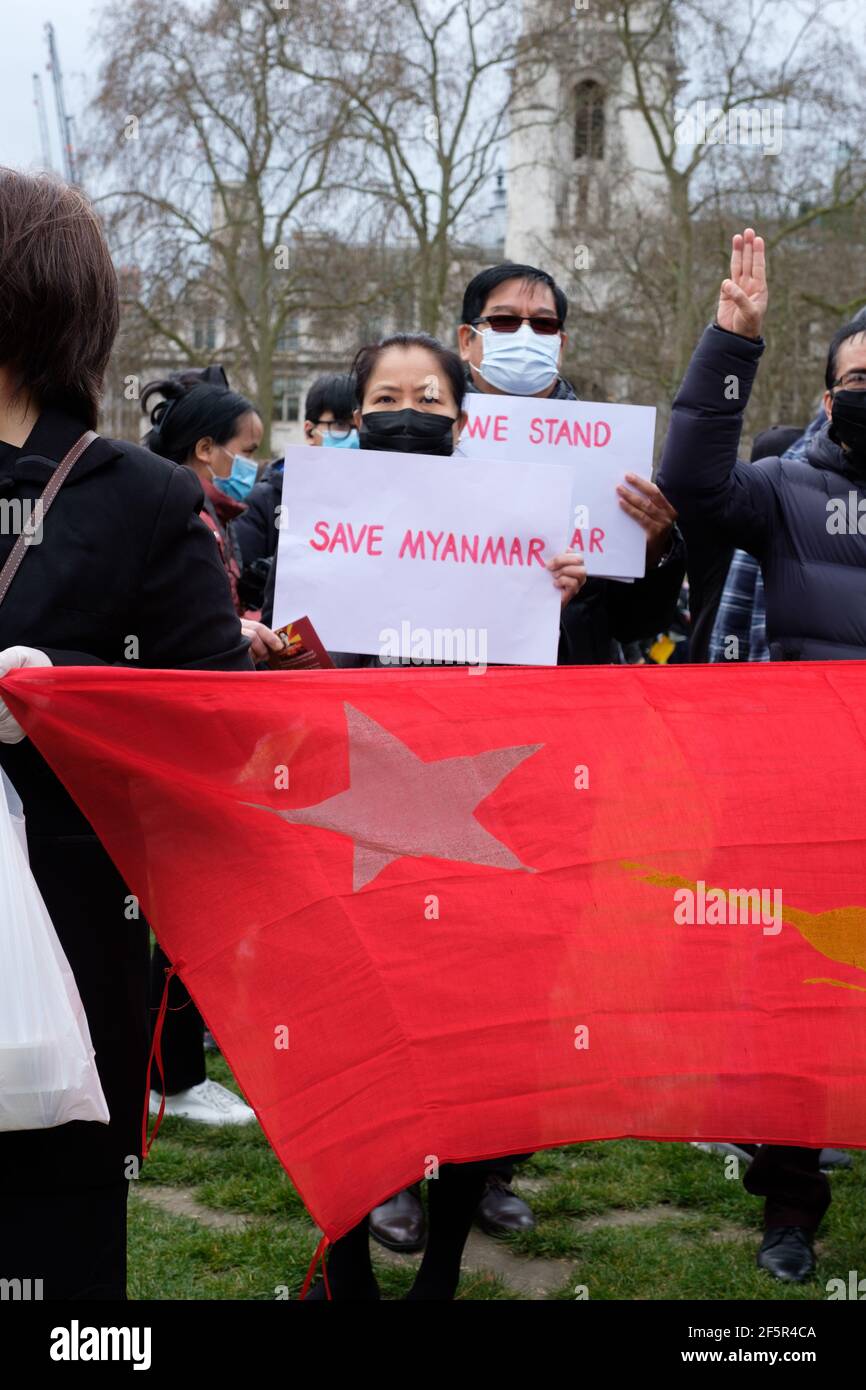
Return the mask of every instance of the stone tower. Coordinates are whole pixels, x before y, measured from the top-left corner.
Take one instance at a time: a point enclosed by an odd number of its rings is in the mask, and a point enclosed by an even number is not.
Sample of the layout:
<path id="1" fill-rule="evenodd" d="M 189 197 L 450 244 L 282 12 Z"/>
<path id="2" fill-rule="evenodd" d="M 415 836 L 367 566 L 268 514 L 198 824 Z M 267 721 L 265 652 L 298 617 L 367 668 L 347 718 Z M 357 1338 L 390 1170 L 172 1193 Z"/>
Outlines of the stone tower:
<path id="1" fill-rule="evenodd" d="M 523 0 L 523 28 L 527 49 L 515 72 L 509 152 L 506 257 L 516 261 L 541 265 L 552 272 L 574 299 L 590 296 L 596 310 L 603 306 L 614 272 L 613 244 L 628 226 L 633 228 L 666 198 L 666 187 L 659 156 L 637 98 L 637 85 L 619 29 L 623 10 L 627 9 L 634 43 L 645 43 L 653 18 L 653 0 L 638 5 L 632 0 L 600 0 Z M 668 100 L 674 73 L 673 48 L 666 33 L 653 38 L 639 67 L 645 97 L 656 105 Z M 549 36 L 538 41 L 533 36 L 539 29 Z"/>

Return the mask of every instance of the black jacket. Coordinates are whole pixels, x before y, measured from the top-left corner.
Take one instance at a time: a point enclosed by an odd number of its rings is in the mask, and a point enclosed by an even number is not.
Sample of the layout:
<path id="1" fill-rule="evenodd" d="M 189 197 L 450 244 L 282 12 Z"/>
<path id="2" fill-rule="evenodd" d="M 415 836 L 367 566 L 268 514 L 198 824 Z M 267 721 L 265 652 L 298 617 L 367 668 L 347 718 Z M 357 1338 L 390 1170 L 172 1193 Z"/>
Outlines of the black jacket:
<path id="1" fill-rule="evenodd" d="M 246 511 L 231 523 L 232 535 L 240 550 L 243 566 L 252 565 L 256 560 L 267 559 L 275 555 L 278 537 L 278 531 L 276 510 L 281 501 L 284 462 L 282 458 L 268 466 L 246 500 Z"/>
<path id="2" fill-rule="evenodd" d="M 764 345 L 712 325 L 704 332 L 674 403 L 658 484 L 679 511 L 690 556 L 708 543 L 744 548 L 761 563 L 766 597 L 767 633 L 772 659 L 863 659 L 866 655 L 866 536 L 857 533 L 838 535 L 828 528 L 828 501 L 838 499 L 846 510 L 851 492 L 857 502 L 866 496 L 866 478 L 855 470 L 826 428 L 810 443 L 805 461 L 764 458 L 751 465 L 736 460 L 744 413 Z M 736 395 L 729 386 L 736 379 Z"/>
<path id="3" fill-rule="evenodd" d="M 144 667 L 243 670 L 252 668 L 212 534 L 197 515 L 204 496 L 195 475 L 137 446 L 101 438 L 86 451 L 63 485 L 44 523 L 43 539 L 28 550 L 0 611 L 0 649 L 20 644 L 44 650 L 56 665 L 130 664 Z M 28 738 L 15 745 L 0 745 L 0 762 L 23 799 L 32 869 L 81 993 L 111 1118 L 110 1126 L 79 1121 L 52 1130 L 0 1133 L 0 1180 L 6 1193 L 92 1186 L 122 1180 L 129 1156 L 139 1154 L 148 1044 L 147 984 L 148 924 L 128 918 L 127 889 L 89 825 Z M 56 465 L 86 426 L 57 411 L 45 411 L 21 450 L 0 442 L 0 499 L 37 499 Z M 16 537 L 0 534 L 0 566 Z"/>

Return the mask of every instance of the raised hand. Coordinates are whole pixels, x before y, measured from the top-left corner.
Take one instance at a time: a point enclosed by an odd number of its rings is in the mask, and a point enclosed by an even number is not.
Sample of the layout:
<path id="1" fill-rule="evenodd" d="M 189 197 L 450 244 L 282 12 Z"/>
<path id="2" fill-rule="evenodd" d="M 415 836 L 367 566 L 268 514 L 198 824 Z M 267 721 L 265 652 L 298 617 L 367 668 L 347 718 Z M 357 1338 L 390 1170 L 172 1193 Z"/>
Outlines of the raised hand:
<path id="1" fill-rule="evenodd" d="M 720 327 L 749 338 L 760 338 L 768 301 L 764 239 L 756 235 L 753 229 L 747 228 L 744 233 L 733 235 L 730 278 L 722 282 L 716 321 Z"/>

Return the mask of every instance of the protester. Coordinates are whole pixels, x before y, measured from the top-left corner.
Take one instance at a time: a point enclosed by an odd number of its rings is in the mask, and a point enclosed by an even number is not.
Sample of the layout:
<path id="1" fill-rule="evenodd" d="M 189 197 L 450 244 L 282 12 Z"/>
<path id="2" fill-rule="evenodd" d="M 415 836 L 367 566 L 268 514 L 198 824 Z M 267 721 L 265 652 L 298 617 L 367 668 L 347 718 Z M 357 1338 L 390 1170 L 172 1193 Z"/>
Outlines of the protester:
<path id="1" fill-rule="evenodd" d="M 173 376 L 146 384 L 141 395 L 142 410 L 148 414 L 148 403 L 155 394 L 161 398 L 149 413 L 152 427 L 144 442 L 154 452 L 192 469 L 197 474 L 205 495 L 203 518 L 214 534 L 238 613 L 243 611 L 237 595 L 237 582 L 240 572 L 240 557 L 229 531 L 230 523 L 244 513 L 245 501 L 255 483 L 258 471 L 254 456 L 264 434 L 261 419 L 250 402 L 230 389 L 194 380 L 185 383 Z"/>
<path id="2" fill-rule="evenodd" d="M 506 263 L 479 272 L 465 288 L 458 336 L 459 350 L 467 371 L 467 390 L 569 400 L 576 400 L 574 389 L 560 375 L 563 353 L 568 340 L 565 328 L 568 310 L 567 296 L 548 272 L 531 266 Z M 656 485 L 629 473 L 617 490 L 621 507 L 643 527 L 647 535 L 647 567 L 645 576 L 630 584 L 591 576 L 563 615 L 559 664 L 604 664 L 621 658 L 619 647 L 663 631 L 674 615 L 685 568 L 685 549 L 675 525 L 677 514 Z"/>
<path id="3" fill-rule="evenodd" d="M 705 330 L 674 403 L 659 482 L 679 511 L 689 548 L 692 530 L 703 536 L 711 527 L 722 541 L 745 550 L 761 562 L 771 660 L 865 659 L 866 655 L 866 538 L 856 526 L 833 524 L 848 515 L 850 496 L 866 490 L 866 330 L 856 321 L 839 328 L 829 345 L 823 402 L 826 420 L 799 462 L 767 457 L 752 465 L 736 461 L 743 417 L 764 345 L 761 333 L 768 302 L 764 242 L 751 228 L 733 237 L 730 278 L 723 280 L 715 323 Z M 830 1201 L 830 1186 L 820 1169 L 820 1150 L 763 1144 L 745 1175 L 746 1189 L 765 1198 L 765 1232 L 757 1264 L 782 1280 L 801 1282 L 815 1270 L 814 1235 Z"/>
<path id="4" fill-rule="evenodd" d="M 128 1179 L 137 1175 L 148 1057 L 148 929 L 143 919 L 129 919 L 130 894 L 90 826 L 6 707 L 0 701 L 0 763 L 24 802 L 31 867 L 80 991 L 111 1123 L 74 1122 L 50 1130 L 0 1133 L 0 1277 L 39 1279 L 45 1299 L 124 1299 L 126 1274 L 126 1210 Z M 131 444 L 97 437 L 87 445 L 58 492 L 39 544 L 29 545 L 0 610 L 0 673 L 27 666 L 102 665 L 243 671 L 252 666 L 212 537 L 198 517 L 203 491 L 193 474 Z M 0 489 L 6 497 L 36 501 L 73 445 L 95 426 L 104 376 L 118 326 L 118 283 L 99 223 L 82 194 L 52 178 L 0 169 Z M 0 560 L 6 561 L 16 537 L 0 535 Z"/>
<path id="5" fill-rule="evenodd" d="M 734 553 L 725 579 L 708 591 L 702 586 L 701 599 L 694 614 L 693 660 L 714 662 L 724 660 L 756 661 L 770 659 L 766 637 L 766 616 L 762 577 L 758 561 L 743 550 Z M 751 458 L 752 463 L 763 457 L 781 457 L 783 463 L 805 459 L 814 436 L 822 431 L 828 420 L 823 403 L 804 432 L 779 425 L 756 436 Z M 851 325 L 866 330 L 866 307 L 851 319 Z M 699 570 L 705 568 L 706 547 L 701 546 Z M 698 552 L 690 556 L 690 570 L 695 571 Z M 730 642 L 731 637 L 737 638 L 736 645 Z"/>
<path id="6" fill-rule="evenodd" d="M 480 272 L 466 285 L 458 334 L 459 353 L 465 368 L 465 391 L 576 400 L 574 389 L 559 375 L 566 343 L 567 296 L 548 272 L 532 266 L 505 262 Z M 628 585 L 590 576 L 562 612 L 558 664 L 603 664 L 622 659 L 622 647 L 663 630 L 674 616 L 685 569 L 685 552 L 674 512 L 655 485 L 630 474 L 618 490 L 621 505 L 647 532 L 647 576 Z M 531 1228 L 535 1221 L 529 1205 L 513 1191 L 514 1159 L 502 1159 L 491 1165 L 475 1219 L 488 1234 L 500 1236 Z M 377 1208 L 371 1218 L 371 1232 L 383 1245 L 396 1250 L 413 1250 L 423 1242 L 424 1218 L 420 1200 L 410 1189 Z"/>
<path id="7" fill-rule="evenodd" d="M 361 449 L 450 456 L 464 426 L 465 375 L 457 355 L 426 334 L 398 334 L 360 350 L 353 367 L 358 404 L 354 417 Z M 489 1163 L 443 1164 L 437 1179 L 428 1184 L 429 1229 L 424 1256 L 408 1298 L 414 1300 L 453 1299 L 459 1279 L 461 1255 L 490 1169 Z M 425 1225 L 418 1189 L 413 1187 L 383 1205 L 331 1247 L 326 1270 L 334 1299 L 372 1300 L 380 1297 L 370 1258 L 369 1238 L 378 1217 L 378 1238 L 397 1249 L 417 1249 L 424 1243 Z M 547 560 L 554 585 L 561 590 L 561 602 L 566 605 L 585 582 L 584 562 L 576 553 L 564 552 Z M 378 658 L 339 653 L 330 655 L 343 666 L 382 664 Z M 311 1291 L 310 1298 L 326 1297 L 321 1283 Z"/>
<path id="8" fill-rule="evenodd" d="M 284 461 L 281 457 L 269 466 L 249 494 L 246 510 L 233 522 L 232 531 L 240 551 L 242 570 L 239 583 L 241 590 L 255 607 L 263 610 L 263 620 L 269 623 L 272 610 L 272 592 L 266 597 L 267 582 L 273 567 L 278 538 L 278 519 L 282 493 Z M 355 402 L 354 384 L 348 375 L 331 373 L 318 377 L 310 388 L 305 401 L 304 437 L 306 443 L 315 447 L 358 448 L 358 436 L 352 420 Z"/>
<path id="9" fill-rule="evenodd" d="M 244 514 L 246 498 L 258 473 L 254 458 L 263 434 L 261 419 L 250 402 L 224 385 L 202 380 L 197 370 L 149 383 L 142 392 L 141 409 L 147 414 L 149 401 L 157 393 L 161 398 L 150 412 L 152 427 L 145 441 L 151 450 L 195 472 L 205 493 L 202 517 L 214 535 L 236 609 L 243 613 L 237 586 L 241 570 L 232 523 Z M 213 1125 L 252 1123 L 255 1113 L 232 1091 L 206 1076 L 205 1026 L 184 985 L 175 975 L 170 981 L 161 1045 L 162 1076 L 154 1062 L 151 1077 L 150 1113 L 157 1113 L 165 1093 L 165 1113 Z M 247 618 L 241 624 L 256 660 L 265 657 L 269 648 L 280 649 L 280 640 L 263 624 Z M 157 943 L 153 950 L 151 973 L 151 1015 L 156 1020 L 170 962 Z"/>
<path id="10" fill-rule="evenodd" d="M 692 661 L 760 661 L 769 659 L 769 649 L 766 640 L 766 621 L 762 579 L 758 562 L 744 551 L 736 550 L 730 560 L 726 576 L 716 586 L 713 594 L 702 593 L 699 599 L 696 584 L 693 614 L 694 623 Z M 799 427 L 777 425 L 759 433 L 754 440 L 750 456 L 752 464 L 765 457 L 787 457 L 789 449 L 806 437 Z M 722 552 L 726 559 L 730 552 L 726 546 Z M 822 408 L 820 424 L 826 419 Z M 690 573 L 695 568 L 693 556 Z M 813 430 L 811 424 L 805 434 Z"/>
<path id="11" fill-rule="evenodd" d="M 314 382 L 307 395 L 305 403 L 304 436 L 307 443 L 317 447 L 324 447 L 356 449 L 360 447 L 358 431 L 354 423 L 355 401 L 355 385 L 350 374 L 333 373 L 320 376 Z"/>

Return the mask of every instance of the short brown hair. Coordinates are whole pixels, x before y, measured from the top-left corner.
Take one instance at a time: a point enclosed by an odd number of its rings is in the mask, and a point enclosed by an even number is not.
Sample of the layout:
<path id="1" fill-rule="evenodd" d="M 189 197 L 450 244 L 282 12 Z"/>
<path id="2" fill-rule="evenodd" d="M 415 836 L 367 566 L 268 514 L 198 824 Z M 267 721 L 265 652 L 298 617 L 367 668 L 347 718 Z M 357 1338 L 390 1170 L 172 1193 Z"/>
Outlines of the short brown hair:
<path id="1" fill-rule="evenodd" d="M 119 299 L 117 278 L 99 219 L 82 193 L 50 175 L 33 175 L 0 167 L 0 365 L 11 370 L 15 392 L 31 395 L 40 408 L 57 407 L 74 415 L 94 428 L 106 369 L 119 324 Z"/>

